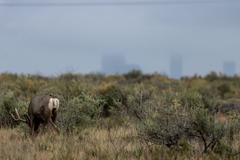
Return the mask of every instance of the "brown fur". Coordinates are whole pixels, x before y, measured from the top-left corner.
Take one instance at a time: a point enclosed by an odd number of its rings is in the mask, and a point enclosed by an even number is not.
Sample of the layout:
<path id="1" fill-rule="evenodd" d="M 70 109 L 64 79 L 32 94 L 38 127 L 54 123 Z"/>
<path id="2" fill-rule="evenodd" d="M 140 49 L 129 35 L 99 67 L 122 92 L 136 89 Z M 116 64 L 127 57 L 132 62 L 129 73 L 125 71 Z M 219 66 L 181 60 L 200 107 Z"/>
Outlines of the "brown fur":
<path id="1" fill-rule="evenodd" d="M 33 97 L 29 105 L 28 111 L 29 121 L 29 125 L 31 129 L 31 133 L 32 135 L 39 132 L 39 128 L 40 124 L 43 124 L 45 126 L 50 123 L 52 124 L 55 129 L 56 129 L 55 120 L 56 122 L 57 113 L 56 109 L 49 109 L 49 102 L 50 98 L 54 98 L 53 96 L 49 95 L 43 95 L 41 96 L 37 96 Z"/>
<path id="2" fill-rule="evenodd" d="M 51 95 L 40 95 L 33 97 L 30 102 L 28 109 L 28 113 L 24 115 L 24 119 L 21 118 L 16 108 L 15 109 L 15 117 L 11 112 L 10 115 L 12 116 L 13 120 L 27 123 L 29 126 L 31 131 L 31 135 L 37 134 L 39 132 L 39 128 L 41 124 L 45 127 L 46 125 L 51 124 L 54 129 L 59 133 L 59 130 L 55 123 L 57 116 L 57 112 L 59 105 L 59 100 L 57 99 Z M 51 99 L 51 104 L 49 103 L 51 98 L 54 98 L 58 101 L 55 105 L 55 100 L 52 105 L 52 101 Z"/>

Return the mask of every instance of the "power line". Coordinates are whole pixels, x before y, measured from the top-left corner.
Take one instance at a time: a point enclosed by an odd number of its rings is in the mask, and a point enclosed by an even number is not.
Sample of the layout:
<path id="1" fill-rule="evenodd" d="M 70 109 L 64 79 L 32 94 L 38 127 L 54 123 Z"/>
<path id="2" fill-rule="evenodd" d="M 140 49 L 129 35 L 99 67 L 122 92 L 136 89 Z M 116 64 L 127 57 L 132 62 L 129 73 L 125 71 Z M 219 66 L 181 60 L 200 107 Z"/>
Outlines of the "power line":
<path id="1" fill-rule="evenodd" d="M 167 0 L 165 1 L 144 1 L 116 2 L 0 2 L 0 6 L 5 7 L 73 7 L 92 6 L 146 6 L 165 5 L 180 5 L 191 4 L 195 5 L 200 4 L 216 4 L 225 3 L 240 2 L 240 0 L 174 0 L 176 1 L 171 0 Z"/>

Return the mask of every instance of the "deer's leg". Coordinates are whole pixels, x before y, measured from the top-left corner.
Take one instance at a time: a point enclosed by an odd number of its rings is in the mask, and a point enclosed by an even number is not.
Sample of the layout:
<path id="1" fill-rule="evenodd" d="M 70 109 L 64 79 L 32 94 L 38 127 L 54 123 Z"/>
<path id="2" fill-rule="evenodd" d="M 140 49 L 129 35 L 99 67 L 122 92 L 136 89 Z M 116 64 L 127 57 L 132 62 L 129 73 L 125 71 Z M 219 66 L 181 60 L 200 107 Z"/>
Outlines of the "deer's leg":
<path id="1" fill-rule="evenodd" d="M 40 124 L 39 118 L 38 120 L 36 117 L 34 119 L 33 117 L 31 129 L 31 134 L 32 136 L 38 133 Z"/>
<path id="2" fill-rule="evenodd" d="M 32 135 L 33 137 L 34 133 L 34 127 L 33 118 L 31 118 L 30 121 L 29 125 L 30 127 L 30 135 Z"/>
<path id="3" fill-rule="evenodd" d="M 39 132 L 40 121 L 38 120 L 36 120 L 34 124 L 34 132 L 37 133 Z"/>
<path id="4" fill-rule="evenodd" d="M 57 110 L 55 109 L 53 109 L 51 118 L 54 123 L 55 123 L 57 115 Z"/>
<path id="5" fill-rule="evenodd" d="M 31 136 L 34 136 L 34 124 L 31 128 Z"/>
<path id="6" fill-rule="evenodd" d="M 56 124 L 51 120 L 53 119 L 50 119 L 49 122 L 54 129 L 59 135 L 60 131 Z"/>

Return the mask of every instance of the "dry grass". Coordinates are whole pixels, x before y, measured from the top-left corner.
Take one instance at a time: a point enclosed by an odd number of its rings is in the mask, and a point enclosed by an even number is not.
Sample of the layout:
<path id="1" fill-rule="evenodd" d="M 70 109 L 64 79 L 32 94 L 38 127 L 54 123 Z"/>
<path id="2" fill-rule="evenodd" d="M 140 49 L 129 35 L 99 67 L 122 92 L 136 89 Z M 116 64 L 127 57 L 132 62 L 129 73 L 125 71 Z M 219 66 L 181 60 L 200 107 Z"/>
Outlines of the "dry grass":
<path id="1" fill-rule="evenodd" d="M 72 160 L 78 159 L 85 160 L 91 159 L 96 160 L 101 159 L 105 160 L 120 159 L 127 159 L 131 160 L 138 159 L 142 160 L 149 159 L 194 159 L 192 160 L 200 159 L 220 159 L 214 155 L 202 155 L 198 153 L 168 150 L 168 149 L 164 147 L 151 145 L 143 143 L 137 138 L 137 133 L 134 127 L 125 128 L 123 127 L 112 129 L 101 129 L 93 128 L 84 130 L 78 133 L 75 133 L 71 135 L 58 135 L 47 133 L 43 135 L 40 135 L 36 138 L 32 138 L 27 135 L 20 129 L 0 129 L 0 159 L 9 160 L 30 160 L 34 159 L 39 160 L 46 160 L 50 159 L 57 160 L 65 159 Z"/>
<path id="2" fill-rule="evenodd" d="M 81 132 L 66 136 L 62 135 L 56 135 L 48 133 L 41 135 L 34 139 L 30 137 L 23 134 L 22 130 L 10 129 L 0 129 L 0 159 L 22 159 L 26 160 L 35 159 L 41 160 L 52 159 L 138 159 L 138 146 L 141 145 L 137 142 L 136 135 L 136 131 L 132 128 L 128 128 L 109 129 L 111 130 L 103 129 L 98 129 L 94 128 L 92 129 L 88 129 Z"/>

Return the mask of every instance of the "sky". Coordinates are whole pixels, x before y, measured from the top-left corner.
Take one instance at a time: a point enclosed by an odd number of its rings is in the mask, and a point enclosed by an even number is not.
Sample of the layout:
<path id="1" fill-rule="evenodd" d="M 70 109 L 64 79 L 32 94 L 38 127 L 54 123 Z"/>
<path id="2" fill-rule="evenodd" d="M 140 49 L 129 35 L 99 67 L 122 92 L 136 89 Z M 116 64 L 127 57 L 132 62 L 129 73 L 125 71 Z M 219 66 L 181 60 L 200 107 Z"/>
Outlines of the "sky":
<path id="1" fill-rule="evenodd" d="M 205 75 L 211 71 L 222 72 L 223 63 L 227 61 L 235 61 L 237 68 L 237 72 L 240 72 L 240 0 L 233 1 L 229 0 L 224 2 L 220 0 L 221 2 L 188 4 L 187 3 L 159 5 L 101 6 L 80 6 L 24 7 L 12 7 L 0 6 L 0 72 L 35 73 L 49 75 L 55 75 L 67 72 L 87 73 L 92 72 L 101 72 L 102 62 L 102 58 L 106 55 L 119 55 L 124 56 L 127 64 L 133 64 L 139 66 L 143 72 L 150 73 L 154 72 L 169 73 L 170 69 L 170 60 L 173 55 L 178 55 L 182 56 L 183 66 L 183 75 L 189 75 L 198 74 Z M 127 2 L 132 1 L 112 0 L 106 1 L 100 0 L 88 0 L 87 2 Z M 31 3 L 48 2 L 72 2 L 68 1 L 32 0 Z M 0 0 L 0 3 L 9 3 L 20 2 L 16 0 Z M 76 2 L 86 2 L 82 0 Z"/>

